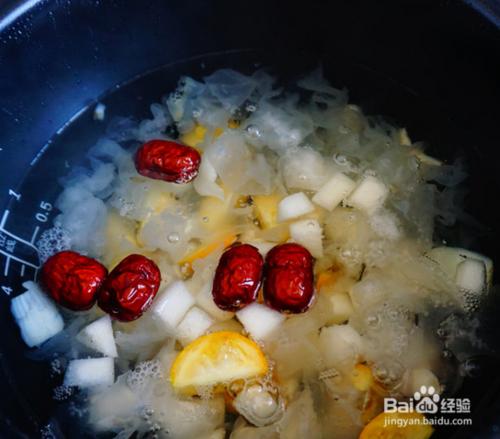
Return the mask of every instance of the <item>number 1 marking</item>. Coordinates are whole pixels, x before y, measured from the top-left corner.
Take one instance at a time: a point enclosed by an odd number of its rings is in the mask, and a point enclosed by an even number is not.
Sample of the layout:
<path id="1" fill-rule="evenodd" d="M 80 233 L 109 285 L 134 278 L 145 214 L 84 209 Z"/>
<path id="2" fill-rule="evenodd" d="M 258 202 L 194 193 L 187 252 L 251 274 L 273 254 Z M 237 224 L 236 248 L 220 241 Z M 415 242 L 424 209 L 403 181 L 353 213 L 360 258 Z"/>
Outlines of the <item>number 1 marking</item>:
<path id="1" fill-rule="evenodd" d="M 18 193 L 11 189 L 9 189 L 9 195 L 15 197 L 17 201 L 19 201 L 21 197 L 21 194 Z"/>

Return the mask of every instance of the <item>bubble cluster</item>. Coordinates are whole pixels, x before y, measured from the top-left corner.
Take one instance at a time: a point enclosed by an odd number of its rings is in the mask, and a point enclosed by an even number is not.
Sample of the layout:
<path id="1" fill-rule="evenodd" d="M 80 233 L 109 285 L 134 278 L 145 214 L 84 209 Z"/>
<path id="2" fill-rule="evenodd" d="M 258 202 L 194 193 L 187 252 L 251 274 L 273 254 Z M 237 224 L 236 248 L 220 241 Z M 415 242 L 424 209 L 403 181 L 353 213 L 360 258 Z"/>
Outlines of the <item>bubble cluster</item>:
<path id="1" fill-rule="evenodd" d="M 63 369 L 64 369 L 60 359 L 58 358 L 56 358 L 51 361 L 50 366 L 51 371 L 51 375 L 56 376 L 56 375 L 60 375 L 63 373 Z"/>
<path id="2" fill-rule="evenodd" d="M 128 373 L 127 378 L 127 384 L 132 390 L 137 391 L 141 391 L 146 386 L 147 382 L 155 379 L 159 379 L 163 377 L 163 374 L 160 362 L 157 360 L 153 360 L 149 361 L 145 361 L 138 364 L 133 370 Z"/>
<path id="3" fill-rule="evenodd" d="M 56 435 L 54 433 L 50 424 L 48 424 L 46 425 L 40 429 L 40 438 L 43 439 L 56 439 Z"/>
<path id="4" fill-rule="evenodd" d="M 74 389 L 75 388 L 62 385 L 58 386 L 53 389 L 53 399 L 57 401 L 62 401 L 66 400 L 71 397 L 74 393 Z"/>
<path id="5" fill-rule="evenodd" d="M 69 250 L 71 247 L 71 240 L 68 232 L 59 226 L 55 226 L 44 231 L 41 235 L 36 245 L 39 254 L 40 262 L 43 263 L 50 257 L 55 254 L 62 251 Z"/>

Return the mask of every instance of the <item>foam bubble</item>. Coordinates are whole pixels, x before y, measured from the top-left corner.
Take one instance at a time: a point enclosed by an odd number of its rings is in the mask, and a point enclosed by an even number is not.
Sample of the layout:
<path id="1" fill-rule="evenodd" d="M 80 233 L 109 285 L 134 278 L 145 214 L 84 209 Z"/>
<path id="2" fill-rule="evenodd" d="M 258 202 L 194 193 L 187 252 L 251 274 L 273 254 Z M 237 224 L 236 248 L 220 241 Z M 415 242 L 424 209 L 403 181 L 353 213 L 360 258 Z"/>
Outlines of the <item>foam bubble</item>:
<path id="1" fill-rule="evenodd" d="M 74 388 L 72 387 L 64 386 L 62 385 L 55 388 L 54 387 L 53 394 L 53 399 L 57 401 L 62 401 L 66 400 L 71 397 L 74 393 Z"/>
<path id="2" fill-rule="evenodd" d="M 139 391 L 143 389 L 148 381 L 156 379 L 161 379 L 163 375 L 160 362 L 157 360 L 152 360 L 150 361 L 145 361 L 138 364 L 135 369 L 129 372 L 127 376 L 127 383 L 130 388 L 135 391 Z"/>
<path id="3" fill-rule="evenodd" d="M 59 252 L 70 249 L 71 241 L 69 234 L 66 230 L 59 226 L 55 226 L 44 231 L 36 244 L 39 254 L 40 261 L 42 264 L 51 256 Z"/>
<path id="4" fill-rule="evenodd" d="M 56 439 L 56 436 L 52 429 L 52 425 L 48 424 L 46 425 L 40 429 L 40 435 L 41 439 Z"/>

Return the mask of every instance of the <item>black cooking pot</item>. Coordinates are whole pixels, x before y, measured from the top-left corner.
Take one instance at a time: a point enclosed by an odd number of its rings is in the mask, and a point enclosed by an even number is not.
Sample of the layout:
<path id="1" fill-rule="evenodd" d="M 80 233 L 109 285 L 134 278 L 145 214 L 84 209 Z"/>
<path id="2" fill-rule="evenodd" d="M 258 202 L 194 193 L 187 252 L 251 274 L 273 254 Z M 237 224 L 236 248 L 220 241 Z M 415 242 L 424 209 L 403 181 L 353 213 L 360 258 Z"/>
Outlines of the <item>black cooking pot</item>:
<path id="1" fill-rule="evenodd" d="M 224 66 L 247 72 L 264 65 L 286 81 L 321 64 L 328 79 L 336 86 L 349 88 L 351 99 L 369 113 L 383 114 L 408 129 L 413 139 L 428 140 L 432 154 L 447 161 L 462 156 L 470 173 L 467 183 L 471 194 L 465 197 L 466 210 L 477 222 L 468 217 L 455 227 L 439 230 L 449 243 L 468 247 L 492 256 L 497 266 L 500 262 L 500 209 L 496 208 L 500 183 L 500 30 L 500 5 L 497 0 L 441 1 L 436 0 L 324 1 L 293 2 L 262 0 L 243 2 L 228 1 L 120 0 L 4 0 L 0 4 L 0 209 L 0 437 L 37 437 L 50 430 L 55 437 L 83 437 L 74 417 L 52 417 L 60 407 L 52 398 L 53 383 L 46 365 L 26 360 L 26 351 L 8 311 L 10 299 L 21 292 L 21 282 L 34 277 L 40 264 L 33 244 L 41 231 L 50 225 L 55 211 L 49 209 L 60 190 L 56 179 L 81 160 L 85 152 L 106 129 L 106 125 L 91 119 L 96 102 L 105 102 L 108 114 L 145 118 L 150 104 L 172 89 L 181 73 L 199 76 Z M 475 359 L 476 373 L 466 378 L 461 392 L 472 399 L 473 426 L 439 429 L 435 437 L 500 438 L 500 368 L 496 355 L 499 345 L 498 303 L 493 296 L 483 311 L 484 337 L 491 348 L 484 357 Z"/>

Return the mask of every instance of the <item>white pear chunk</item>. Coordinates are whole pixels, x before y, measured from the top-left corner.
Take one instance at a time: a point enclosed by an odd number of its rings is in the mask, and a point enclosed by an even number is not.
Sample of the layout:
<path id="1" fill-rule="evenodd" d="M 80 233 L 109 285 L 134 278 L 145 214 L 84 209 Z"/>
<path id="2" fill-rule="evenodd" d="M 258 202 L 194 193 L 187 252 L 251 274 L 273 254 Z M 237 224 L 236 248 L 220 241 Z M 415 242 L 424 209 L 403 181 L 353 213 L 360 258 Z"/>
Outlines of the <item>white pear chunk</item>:
<path id="1" fill-rule="evenodd" d="M 212 292 L 212 282 L 205 284 L 200 290 L 196 296 L 196 304 L 205 311 L 218 321 L 225 321 L 230 319 L 234 316 L 234 312 L 226 311 L 219 308 L 215 303 L 213 299 Z"/>
<path id="2" fill-rule="evenodd" d="M 282 222 L 291 219 L 296 218 L 311 212 L 314 211 L 314 206 L 306 195 L 302 192 L 299 192 L 288 196 L 281 200 L 278 206 L 278 221 Z"/>
<path id="3" fill-rule="evenodd" d="M 284 315 L 270 308 L 265 305 L 255 302 L 236 312 L 237 319 L 241 322 L 245 329 L 254 339 L 263 340 L 275 331 L 283 322 L 286 318 Z"/>
<path id="4" fill-rule="evenodd" d="M 175 281 L 168 286 L 165 290 L 153 303 L 151 310 L 155 318 L 159 319 L 166 326 L 170 329 L 174 329 L 180 322 L 189 309 L 195 304 L 195 299 L 188 289 L 183 281 Z"/>
<path id="5" fill-rule="evenodd" d="M 186 314 L 176 329 L 178 341 L 179 339 L 183 345 L 187 345 L 192 341 L 204 334 L 208 329 L 211 326 L 215 323 L 214 319 L 199 307 L 193 306 Z"/>
<path id="6" fill-rule="evenodd" d="M 341 324 L 347 321 L 350 317 L 354 311 L 352 303 L 348 293 L 335 293 L 337 294 L 332 294 L 329 298 L 330 303 L 332 308 L 331 311 L 329 322 L 333 324 Z"/>
<path id="7" fill-rule="evenodd" d="M 361 337 L 357 331 L 350 325 L 336 325 L 322 328 L 319 339 L 320 347 L 326 363 L 328 367 L 335 367 L 340 369 L 349 370 L 353 367 L 357 360 L 363 352 L 363 342 Z"/>
<path id="8" fill-rule="evenodd" d="M 97 358 L 73 360 L 69 362 L 64 379 L 64 386 L 76 386 L 82 388 L 86 388 L 98 386 L 108 386 L 113 384 L 114 380 L 114 358 L 105 357 L 101 358 Z"/>
<path id="9" fill-rule="evenodd" d="M 358 185 L 350 195 L 347 200 L 348 205 L 361 210 L 365 212 L 369 215 L 373 214 L 377 209 L 383 205 L 389 193 L 389 191 L 386 185 L 376 178 L 372 176 L 366 176 Z"/>
<path id="10" fill-rule="evenodd" d="M 484 262 L 477 259 L 469 258 L 458 264 L 455 280 L 457 285 L 461 290 L 478 294 L 486 290 L 486 267 Z"/>
<path id="11" fill-rule="evenodd" d="M 111 319 L 109 315 L 105 315 L 91 323 L 81 330 L 77 337 L 80 342 L 91 349 L 101 353 L 108 357 L 117 357 L 118 355 L 115 341 L 113 331 Z"/>
<path id="12" fill-rule="evenodd" d="M 331 212 L 336 207 L 354 190 L 356 183 L 349 177 L 342 173 L 337 173 L 313 196 L 312 201 L 322 207 Z"/>
<path id="13" fill-rule="evenodd" d="M 39 287 L 36 283 L 29 281 L 22 284 L 27 291 L 12 299 L 11 304 L 11 311 L 16 322 L 20 328 L 21 336 L 26 344 L 30 347 L 38 346 L 57 334 L 64 328 L 64 321 L 56 306 L 53 302 Z"/>
<path id="14" fill-rule="evenodd" d="M 432 387 L 435 389 L 436 393 L 440 394 L 442 389 L 438 379 L 434 373 L 430 370 L 425 368 L 415 368 L 417 369 L 412 369 L 406 372 L 403 378 L 402 387 L 402 391 L 405 396 L 413 396 L 422 386 L 426 386 L 427 388 Z"/>
<path id="15" fill-rule="evenodd" d="M 473 259 L 482 261 L 484 263 L 486 272 L 486 280 L 487 288 L 491 287 L 493 280 L 493 262 L 490 258 L 475 252 L 460 248 L 443 246 L 434 248 L 426 254 L 427 257 L 438 264 L 443 272 L 451 279 L 456 279 L 458 265 L 462 262 L 468 259 Z"/>
<path id="16" fill-rule="evenodd" d="M 300 244 L 310 251 L 310 252 L 314 257 L 318 258 L 323 256 L 323 247 L 322 243 L 323 233 L 322 227 L 318 221 L 313 219 L 307 219 L 295 222 L 290 225 L 290 235 L 292 240 Z"/>

